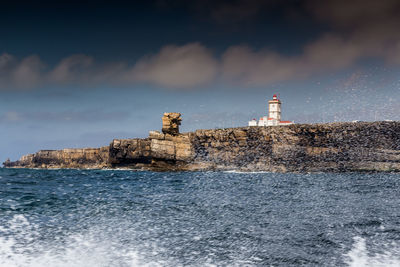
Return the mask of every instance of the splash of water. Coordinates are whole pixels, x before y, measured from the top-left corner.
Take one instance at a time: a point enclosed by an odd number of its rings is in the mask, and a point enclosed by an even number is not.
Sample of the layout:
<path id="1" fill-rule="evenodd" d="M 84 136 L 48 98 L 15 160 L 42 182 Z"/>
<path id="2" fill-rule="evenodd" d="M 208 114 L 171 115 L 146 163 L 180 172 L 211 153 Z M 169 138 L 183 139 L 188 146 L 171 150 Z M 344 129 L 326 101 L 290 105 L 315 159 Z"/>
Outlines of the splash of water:
<path id="1" fill-rule="evenodd" d="M 6 225 L 0 229 L 0 267 L 15 267 L 30 266 L 35 267 L 50 266 L 59 267 L 68 266 L 72 267 L 99 266 L 163 266 L 163 262 L 149 262 L 142 258 L 139 252 L 129 246 L 125 247 L 118 243 L 114 240 L 102 237 L 100 233 L 95 234 L 89 230 L 84 233 L 79 233 L 71 234 L 63 240 L 57 238 L 52 242 L 45 244 L 38 242 L 39 233 L 35 224 L 29 222 L 25 216 L 21 215 L 15 215 Z"/>
<path id="2" fill-rule="evenodd" d="M 354 243 L 352 248 L 346 255 L 347 259 L 346 263 L 351 267 L 396 267 L 400 266 L 400 246 L 393 243 L 389 245 L 382 246 L 383 252 L 372 253 L 368 250 L 367 245 L 365 238 L 357 236 L 354 239 Z"/>

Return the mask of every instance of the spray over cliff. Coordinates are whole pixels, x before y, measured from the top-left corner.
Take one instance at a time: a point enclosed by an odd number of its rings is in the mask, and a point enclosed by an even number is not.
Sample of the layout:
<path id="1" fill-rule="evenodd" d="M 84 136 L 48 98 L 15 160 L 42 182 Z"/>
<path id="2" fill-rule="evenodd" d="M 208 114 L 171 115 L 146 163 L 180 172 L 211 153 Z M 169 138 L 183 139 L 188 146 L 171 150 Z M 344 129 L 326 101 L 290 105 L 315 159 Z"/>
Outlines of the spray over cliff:
<path id="1" fill-rule="evenodd" d="M 261 127 L 247 127 L 220 129 L 201 130 L 185 133 L 179 133 L 179 126 L 181 122 L 181 113 L 165 113 L 162 119 L 163 123 L 162 132 L 150 131 L 148 139 L 114 139 L 109 146 L 98 148 L 68 149 L 60 150 L 44 150 L 24 156 L 19 160 L 14 162 L 8 161 L 4 163 L 4 167 L 24 168 L 125 168 L 143 170 L 166 171 L 234 170 L 241 171 L 302 172 L 321 172 L 328 171 L 332 172 L 351 171 L 400 171 L 400 122 L 367 122 L 316 124 L 297 124 L 285 126 Z"/>

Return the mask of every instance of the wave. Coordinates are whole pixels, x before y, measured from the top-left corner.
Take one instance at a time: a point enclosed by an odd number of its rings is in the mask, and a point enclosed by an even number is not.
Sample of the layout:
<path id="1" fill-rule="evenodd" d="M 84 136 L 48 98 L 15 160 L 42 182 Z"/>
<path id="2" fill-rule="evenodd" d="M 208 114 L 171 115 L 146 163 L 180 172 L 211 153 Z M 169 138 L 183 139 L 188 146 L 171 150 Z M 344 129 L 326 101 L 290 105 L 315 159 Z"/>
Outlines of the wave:
<path id="1" fill-rule="evenodd" d="M 50 239 L 42 237 L 39 225 L 30 222 L 25 215 L 16 215 L 7 222 L 3 221 L 0 227 L 0 267 L 41 267 L 45 266 L 58 267 L 107 267 L 111 266 L 130 267 L 139 267 L 183 266 L 181 263 L 169 257 L 161 256 L 166 253 L 166 248 L 159 247 L 156 243 L 143 240 L 140 244 L 134 244 L 125 240 L 119 236 L 115 236 L 116 232 L 110 233 L 106 229 L 123 227 L 123 225 L 109 224 L 104 229 L 104 225 L 95 225 L 77 232 L 58 233 Z M 207 259 L 198 261 L 194 260 L 192 266 L 218 266 L 223 264 L 216 264 Z M 128 230 L 124 229 L 125 234 L 129 236 Z M 238 264 L 232 264 L 232 266 L 242 266 Z"/>
<path id="2" fill-rule="evenodd" d="M 352 248 L 345 256 L 346 260 L 346 264 L 351 267 L 396 267 L 400 266 L 400 245 L 395 243 L 385 244 L 387 245 L 380 246 L 380 250 L 384 251 L 373 252 L 368 250 L 366 241 L 363 237 L 356 236 L 354 239 L 354 243 Z"/>
<path id="3" fill-rule="evenodd" d="M 104 237 L 101 232 L 94 232 L 89 230 L 84 233 L 74 233 L 70 234 L 65 237 L 56 236 L 52 242 L 40 242 L 40 234 L 37 225 L 30 223 L 24 215 L 15 215 L 6 225 L 0 227 L 0 267 L 19 267 L 26 266 L 39 267 L 48 266 L 61 267 L 66 266 L 70 267 L 115 266 L 165 266 L 165 262 L 153 260 L 150 261 L 143 257 L 140 252 L 109 237 Z"/>

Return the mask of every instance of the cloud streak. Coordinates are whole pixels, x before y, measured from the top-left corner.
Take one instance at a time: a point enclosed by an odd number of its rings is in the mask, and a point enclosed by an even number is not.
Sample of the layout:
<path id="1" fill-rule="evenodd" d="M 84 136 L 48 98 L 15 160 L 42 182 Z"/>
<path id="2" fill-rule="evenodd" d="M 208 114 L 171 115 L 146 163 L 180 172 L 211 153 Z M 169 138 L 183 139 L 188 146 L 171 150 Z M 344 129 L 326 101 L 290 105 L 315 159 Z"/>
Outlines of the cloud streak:
<path id="1" fill-rule="evenodd" d="M 170 88 L 191 88 L 204 85 L 214 80 L 219 70 L 217 59 L 213 57 L 211 50 L 198 43 L 191 43 L 182 46 L 170 45 L 161 48 L 158 53 L 151 55 L 147 55 L 138 60 L 132 67 L 122 62 L 116 62 L 105 64 L 96 63 L 95 59 L 87 55 L 80 54 L 72 55 L 63 59 L 52 68 L 47 67 L 38 56 L 30 56 L 18 61 L 14 56 L 7 54 L 0 55 L 0 89 L 25 89 L 34 88 L 42 86 L 59 86 L 72 85 L 95 86 L 102 84 L 115 85 L 127 85 L 148 84 Z"/>
<path id="2" fill-rule="evenodd" d="M 40 112 L 24 112 L 10 111 L 0 114 L 0 123 L 16 123 L 29 121 L 40 122 L 49 122 L 72 123 L 93 123 L 103 121 L 107 121 L 124 120 L 129 118 L 130 114 L 126 112 L 118 111 L 111 112 L 107 112 L 100 110 L 69 111 L 64 111 L 58 112 L 54 111 L 50 112 L 46 111 Z"/>
<path id="3" fill-rule="evenodd" d="M 130 67 L 124 63 L 97 64 L 93 58 L 85 55 L 75 55 L 62 59 L 57 65 L 52 68 L 47 67 L 38 56 L 30 56 L 19 61 L 9 54 L 0 55 L 0 90 L 36 88 L 42 86 L 57 86 L 74 85 L 85 86 L 112 85 L 133 86 L 139 84 L 149 84 L 164 88 L 189 89 L 205 86 L 210 83 L 218 81 L 224 83 L 249 86 L 262 86 L 284 81 L 291 81 L 325 73 L 329 71 L 335 71 L 350 67 L 365 58 L 375 58 L 384 60 L 387 64 L 400 65 L 400 39 L 387 45 L 383 43 L 374 45 L 366 44 L 363 39 L 357 40 L 353 38 L 348 40 L 336 34 L 326 34 L 317 40 L 304 46 L 302 54 L 294 56 L 287 56 L 278 52 L 265 49 L 256 51 L 247 46 L 232 46 L 226 49 L 220 57 L 213 56 L 209 49 L 198 43 L 192 43 L 182 46 L 171 45 L 164 47 L 156 54 L 143 57 Z"/>

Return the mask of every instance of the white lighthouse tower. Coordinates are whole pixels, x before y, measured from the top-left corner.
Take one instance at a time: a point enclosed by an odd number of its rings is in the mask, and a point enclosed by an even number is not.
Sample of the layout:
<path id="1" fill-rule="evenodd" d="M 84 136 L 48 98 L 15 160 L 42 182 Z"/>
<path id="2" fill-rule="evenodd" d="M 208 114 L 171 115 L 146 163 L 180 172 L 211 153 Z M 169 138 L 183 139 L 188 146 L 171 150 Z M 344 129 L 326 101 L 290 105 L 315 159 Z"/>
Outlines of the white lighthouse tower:
<path id="1" fill-rule="evenodd" d="M 254 119 L 250 121 L 249 121 L 248 125 L 251 126 L 270 126 L 287 125 L 294 124 L 294 122 L 290 121 L 282 121 L 281 118 L 281 102 L 278 98 L 276 94 L 273 94 L 273 99 L 268 101 L 268 116 L 262 116 L 258 122 Z"/>
<path id="2" fill-rule="evenodd" d="M 273 97 L 273 99 L 268 101 L 269 110 L 268 115 L 268 125 L 278 125 L 278 124 L 281 120 L 281 101 L 278 99 L 276 94 L 274 94 Z"/>

